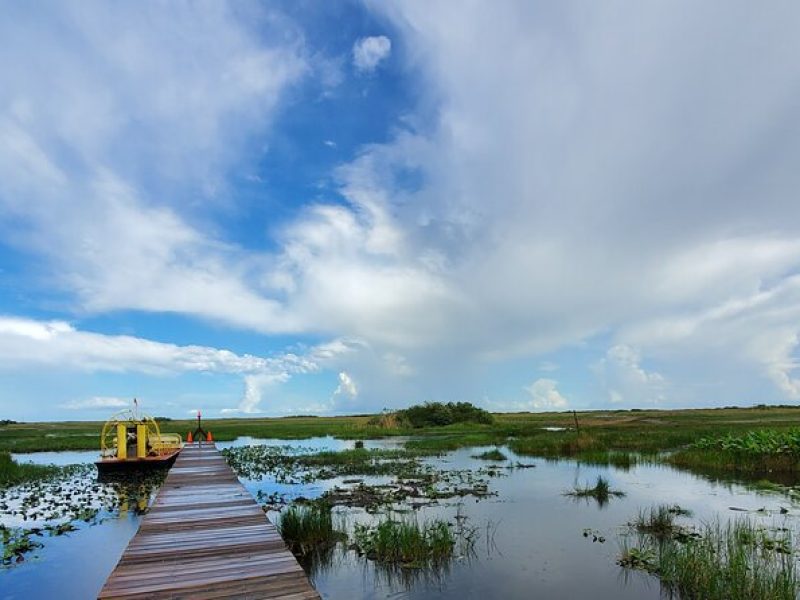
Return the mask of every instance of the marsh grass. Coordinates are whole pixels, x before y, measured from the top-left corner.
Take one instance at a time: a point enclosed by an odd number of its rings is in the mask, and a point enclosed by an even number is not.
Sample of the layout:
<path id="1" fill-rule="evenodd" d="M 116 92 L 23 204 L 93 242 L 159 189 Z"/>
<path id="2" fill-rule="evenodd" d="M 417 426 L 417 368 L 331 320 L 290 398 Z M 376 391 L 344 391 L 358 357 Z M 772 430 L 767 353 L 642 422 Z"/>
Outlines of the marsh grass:
<path id="1" fill-rule="evenodd" d="M 25 463 L 19 463 L 13 460 L 9 452 L 0 452 L 0 488 L 16 485 L 21 483 L 48 479 L 58 474 L 61 470 L 59 467 L 47 465 L 36 465 Z"/>
<path id="2" fill-rule="evenodd" d="M 800 467 L 800 455 L 789 453 L 762 454 L 756 453 L 744 453 L 740 451 L 693 447 L 679 451 L 668 457 L 666 461 L 673 466 L 695 471 L 748 473 L 755 474 L 786 473 L 796 473 Z"/>
<path id="3" fill-rule="evenodd" d="M 509 459 L 499 448 L 495 448 L 495 449 L 484 452 L 480 454 L 474 455 L 471 457 L 477 459 L 491 461 L 505 461 Z"/>
<path id="4" fill-rule="evenodd" d="M 594 466 L 612 466 L 619 469 L 627 471 L 641 462 L 642 458 L 637 454 L 629 452 L 608 450 L 595 450 L 580 453 L 576 456 L 576 460 L 582 464 Z"/>
<path id="5" fill-rule="evenodd" d="M 576 487 L 572 490 L 564 494 L 570 496 L 577 498 L 593 498 L 602 506 L 606 504 L 612 497 L 622 497 L 626 494 L 621 491 L 612 489 L 608 480 L 598 474 L 594 487 Z"/>
<path id="6" fill-rule="evenodd" d="M 406 442 L 405 447 L 407 449 L 430 454 L 442 453 L 466 447 L 486 446 L 493 444 L 501 444 L 505 442 L 506 436 L 502 432 L 482 431 L 476 431 L 472 432 L 468 432 L 443 435 L 436 435 L 417 437 Z"/>
<path id="7" fill-rule="evenodd" d="M 640 510 L 638 515 L 631 525 L 639 532 L 644 534 L 648 534 L 660 539 L 671 537 L 683 529 L 675 523 L 676 517 L 681 516 L 690 516 L 691 512 L 676 505 L 670 505 L 663 504 L 644 510 Z"/>
<path id="8" fill-rule="evenodd" d="M 455 534 L 448 523 L 438 519 L 421 524 L 414 520 L 398 520 L 386 518 L 374 526 L 356 524 L 354 536 L 356 550 L 375 562 L 396 564 L 406 567 L 422 567 L 450 559 L 453 555 L 457 540 Z"/>
<path id="9" fill-rule="evenodd" d="M 204 420 L 204 426 L 219 441 L 232 440 L 241 436 L 262 438 L 297 439 L 329 435 L 342 439 L 364 439 L 403 435 L 431 437 L 430 446 L 438 450 L 448 450 L 460 447 L 499 444 L 510 438 L 513 450 L 528 454 L 568 456 L 591 450 L 656 451 L 680 449 L 702 438 L 725 435 L 742 436 L 760 426 L 781 432 L 800 426 L 800 410 L 796 407 L 768 407 L 677 410 L 623 410 L 587 411 L 578 413 L 580 433 L 568 430 L 557 432 L 543 431 L 545 427 L 573 428 L 574 424 L 573 412 L 525 413 L 494 413 L 492 423 L 461 422 L 443 426 L 414 428 L 382 415 L 361 415 L 330 417 L 237 418 Z M 0 420 L 0 449 L 14 452 L 97 448 L 101 422 L 6 423 Z M 195 426 L 194 420 L 173 420 L 163 424 L 163 430 L 184 434 Z"/>
<path id="10" fill-rule="evenodd" d="M 323 502 L 317 502 L 312 504 L 300 506 L 296 505 L 291 506 L 281 513 L 276 526 L 284 540 L 295 554 L 306 555 L 332 547 L 337 542 L 344 539 L 345 535 L 334 527 L 333 517 L 331 506 Z"/>
<path id="11" fill-rule="evenodd" d="M 644 570 L 659 577 L 664 591 L 671 597 L 711 600 L 742 600 L 754 598 L 776 600 L 794 600 L 800 591 L 794 557 L 794 548 L 789 533 L 784 531 L 771 535 L 748 520 L 744 519 L 722 525 L 718 522 L 706 525 L 693 537 L 679 539 L 649 535 L 640 540 L 640 545 L 631 547 L 625 543 L 618 563 L 624 567 Z"/>
<path id="12" fill-rule="evenodd" d="M 800 466 L 800 428 L 782 429 L 772 428 L 736 433 L 711 435 L 700 438 L 688 447 L 669 457 L 669 462 L 675 466 L 693 469 L 705 469 L 757 473 L 782 472 L 796 472 Z"/>

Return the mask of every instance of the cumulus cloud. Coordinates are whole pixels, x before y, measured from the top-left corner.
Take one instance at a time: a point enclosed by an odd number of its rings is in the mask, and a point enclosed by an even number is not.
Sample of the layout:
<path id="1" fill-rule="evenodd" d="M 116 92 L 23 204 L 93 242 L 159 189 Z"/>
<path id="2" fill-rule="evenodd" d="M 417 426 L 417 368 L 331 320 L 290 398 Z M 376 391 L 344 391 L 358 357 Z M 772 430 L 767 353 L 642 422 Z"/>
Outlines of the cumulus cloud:
<path id="1" fill-rule="evenodd" d="M 800 276 L 776 277 L 752 287 L 739 290 L 726 301 L 709 308 L 696 308 L 630 325 L 620 331 L 620 338 L 644 348 L 651 354 L 665 361 L 683 360 L 696 364 L 702 364 L 705 371 L 727 373 L 728 378 L 737 377 L 737 385 L 744 385 L 741 376 L 755 376 L 771 382 L 784 398 L 793 399 L 800 398 L 800 383 L 797 354 L 800 327 Z M 746 261 L 741 267 L 747 268 Z"/>
<path id="2" fill-rule="evenodd" d="M 3 316 L 0 320 L 0 369 L 46 367 L 89 372 L 136 372 L 158 375 L 192 372 L 226 373 L 230 374 L 311 372 L 317 369 L 317 363 L 308 357 L 287 353 L 277 357 L 260 357 L 247 354 L 237 354 L 228 350 L 196 345 L 182 346 L 123 335 L 107 335 L 78 330 L 65 321 L 39 321 L 23 318 Z"/>
<path id="3" fill-rule="evenodd" d="M 301 37 L 275 15 L 241 3 L 235 10 L 224 3 L 203 6 L 154 4 L 136 8 L 90 2 L 52 7 L 46 15 L 23 5 L 10 7 L 0 31 L 10 50 L 0 60 L 0 209 L 0 228 L 5 242 L 48 259 L 52 284 L 72 292 L 83 310 L 93 312 L 126 309 L 191 314 L 257 330 L 294 329 L 290 318 L 249 283 L 261 261 L 196 224 L 209 218 L 196 208 L 221 206 L 228 170 L 253 148 L 253 134 L 266 135 L 285 91 L 302 79 L 309 67 Z"/>
<path id="4" fill-rule="evenodd" d="M 264 388 L 277 383 L 283 383 L 288 381 L 289 377 L 288 373 L 283 373 L 248 375 L 244 377 L 244 393 L 241 401 L 237 407 L 233 408 L 225 408 L 221 410 L 222 414 L 240 414 L 249 415 L 262 413 L 261 403 L 263 395 Z"/>
<path id="5" fill-rule="evenodd" d="M 595 369 L 606 388 L 609 399 L 612 403 L 626 403 L 634 405 L 645 403 L 660 403 L 665 401 L 666 380 L 659 372 L 645 370 L 641 365 L 642 359 L 639 349 L 623 344 L 617 344 L 608 349 L 606 356 L 595 365 Z"/>
<path id="6" fill-rule="evenodd" d="M 263 388 L 288 381 L 294 375 L 316 372 L 332 364 L 337 358 L 352 352 L 360 346 L 353 340 L 335 340 L 310 348 L 302 355 L 289 352 L 270 357 L 262 357 L 246 354 L 237 354 L 228 350 L 203 346 L 170 344 L 129 336 L 101 334 L 79 330 L 64 321 L 39 321 L 22 318 L 3 316 L 0 320 L 0 370 L 27 370 L 44 368 L 77 372 L 129 372 L 160 376 L 187 373 L 208 373 L 241 375 L 246 389 L 238 408 L 222 410 L 224 412 L 259 413 Z M 63 408 L 76 409 L 122 406 L 123 401 L 116 398 L 94 398 L 67 403 Z M 345 373 L 341 386 L 344 393 L 356 395 L 355 385 Z"/>
<path id="7" fill-rule="evenodd" d="M 353 63 L 357 70 L 364 72 L 371 72 L 375 70 L 379 64 L 387 58 L 391 52 L 391 41 L 388 37 L 381 35 L 361 38 L 355 42 L 352 52 L 353 56 Z"/>
<path id="8" fill-rule="evenodd" d="M 562 409 L 568 407 L 568 401 L 557 389 L 558 384 L 556 380 L 545 378 L 540 378 L 524 389 L 530 395 L 533 407 L 539 409 Z"/>
<path id="9" fill-rule="evenodd" d="M 52 284 L 84 313 L 136 310 L 196 316 L 263 333 L 299 332 L 366 341 L 383 381 L 355 365 L 336 365 L 359 382 L 359 402 L 398 374 L 414 374 L 415 387 L 391 386 L 397 397 L 475 394 L 483 364 L 539 354 L 604 339 L 598 378 L 613 399 L 628 402 L 689 397 L 679 381 L 731 380 L 740 374 L 761 378 L 786 397 L 796 397 L 800 240 L 800 140 L 786 124 L 797 123 L 800 40 L 793 29 L 800 7 L 787 2 L 769 11 L 679 1 L 669 3 L 559 3 L 555 9 L 521 0 L 500 5 L 368 2 L 403 43 L 406 72 L 422 81 L 418 107 L 411 106 L 387 143 L 368 145 L 332 175 L 341 198 L 306 205 L 275 231 L 269 251 L 244 249 L 210 223 L 203 206 L 217 203 L 232 165 L 257 153 L 248 139 L 256 131 L 262 148 L 285 93 L 312 72 L 302 36 L 276 22 L 255 28 L 223 4 L 192 12 L 187 5 L 62 5 L 55 19 L 40 21 L 20 3 L 0 24 L 7 48 L 0 73 L 0 204 L 4 242 L 45 258 Z M 255 377 L 272 367 L 244 368 L 259 357 L 223 356 L 215 349 L 143 345 L 123 337 L 99 340 L 62 322 L 4 324 L 27 361 L 56 362 L 26 354 L 38 335 L 71 350 L 87 335 L 89 345 L 126 359 L 110 363 L 102 352 L 77 352 L 87 366 L 160 372 L 165 362 L 188 371 L 204 364 Z M 391 41 L 360 40 L 353 49 L 354 65 L 374 70 L 391 51 Z M 738 385 L 729 385 L 714 396 L 742 394 Z M 245 410 L 260 406 L 251 390 Z M 7 351 L 8 365 L 22 358 Z M 252 379 L 252 389 L 271 385 Z M 706 372 L 696 372 L 698 354 Z"/>
<path id="10" fill-rule="evenodd" d="M 691 4 L 637 5 L 632 11 L 617 3 L 596 5 L 588 13 L 576 3 L 565 2 L 552 12 L 532 3 L 510 2 L 492 11 L 476 3 L 452 12 L 447 5 L 370 3 L 396 26 L 413 63 L 429 85 L 424 100 L 436 106 L 430 127 L 405 129 L 392 143 L 370 149 L 357 160 L 380 176 L 383 206 L 406 241 L 454 297 L 469 298 L 468 303 L 450 305 L 442 330 L 458 344 L 496 360 L 517 354 L 546 352 L 609 334 L 624 345 L 644 349 L 652 360 L 670 360 L 670 375 L 686 379 L 687 387 L 668 387 L 675 401 L 691 399 L 690 385 L 732 378 L 734 370 L 765 374 L 789 398 L 794 392 L 796 350 L 790 350 L 798 329 L 790 298 L 752 306 L 744 323 L 732 318 L 714 319 L 718 326 L 696 326 L 697 320 L 774 290 L 800 269 L 800 209 L 795 192 L 800 182 L 800 141 L 775 126 L 798 118 L 794 91 L 800 83 L 800 66 L 786 58 L 800 49 L 787 23 L 798 17 L 799 7 L 783 5 L 780 14 L 728 10 L 721 2 L 683 18 Z M 633 397 L 633 383 L 646 386 L 648 399 L 666 398 L 658 373 L 613 353 L 604 360 L 620 382 L 614 398 Z M 672 331 L 674 342 L 659 347 L 657 323 L 695 329 L 693 334 Z M 709 370 L 700 374 L 686 357 L 702 351 Z M 419 170 L 421 185 L 409 190 L 400 174 Z M 718 392 L 742 397 L 736 384 Z M 770 347 L 758 325 L 768 320 Z M 733 336 L 739 347 L 717 342 Z M 770 45 L 761 43 L 769 30 Z"/>
<path id="11" fill-rule="evenodd" d="M 358 396 L 358 389 L 355 382 L 349 374 L 345 372 L 340 372 L 338 376 L 339 380 L 339 384 L 334 392 L 333 396 L 344 396 L 348 398 L 353 399 Z"/>

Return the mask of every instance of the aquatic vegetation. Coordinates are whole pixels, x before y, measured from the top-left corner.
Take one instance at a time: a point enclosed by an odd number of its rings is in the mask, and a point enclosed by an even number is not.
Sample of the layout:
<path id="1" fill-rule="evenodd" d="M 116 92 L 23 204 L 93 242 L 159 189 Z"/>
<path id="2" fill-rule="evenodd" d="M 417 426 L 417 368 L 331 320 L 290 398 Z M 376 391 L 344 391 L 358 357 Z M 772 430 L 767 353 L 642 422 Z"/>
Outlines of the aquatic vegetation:
<path id="1" fill-rule="evenodd" d="M 591 451 L 600 451 L 608 449 L 593 435 L 587 432 L 548 432 L 539 431 L 534 435 L 517 438 L 509 442 L 509 447 L 517 454 L 542 456 L 547 457 L 572 457 L 580 453 Z"/>
<path id="2" fill-rule="evenodd" d="M 2 550 L 2 564 L 7 565 L 24 561 L 25 555 L 33 550 L 43 545 L 31 539 L 32 535 L 37 535 L 38 531 L 21 528 L 10 528 L 0 525 L 0 550 Z"/>
<path id="3" fill-rule="evenodd" d="M 332 506 L 344 506 L 349 508 L 358 507 L 363 508 L 369 513 L 373 513 L 385 507 L 406 501 L 413 493 L 414 488 L 398 484 L 368 485 L 359 482 L 358 486 L 345 488 L 337 486 L 325 492 L 321 498 Z"/>
<path id="4" fill-rule="evenodd" d="M 692 448 L 707 450 L 719 450 L 758 455 L 767 454 L 785 454 L 800 455 L 800 429 L 790 429 L 781 431 L 768 429 L 750 431 L 742 435 L 709 436 L 702 438 L 693 444 Z"/>
<path id="5" fill-rule="evenodd" d="M 588 487 L 588 485 L 583 487 L 576 487 L 572 490 L 564 494 L 570 496 L 577 498 L 592 498 L 596 500 L 600 506 L 605 505 L 611 497 L 621 497 L 626 494 L 618 490 L 613 490 L 610 486 L 609 481 L 599 474 L 594 487 Z"/>
<path id="6" fill-rule="evenodd" d="M 678 452 L 668 458 L 670 463 L 678 467 L 767 473 L 772 472 L 794 472 L 800 468 L 800 428 L 782 430 L 770 429 L 748 431 L 742 434 L 729 434 L 703 437 L 684 450 Z"/>
<path id="7" fill-rule="evenodd" d="M 391 475 L 396 474 L 413 476 L 419 472 L 419 464 L 418 455 L 403 449 L 395 450 L 380 449 L 370 450 L 364 448 L 340 451 L 324 451 L 313 454 L 301 455 L 297 457 L 296 464 L 302 467 L 325 469 L 317 474 L 317 478 L 327 478 L 346 475 Z"/>
<path id="8" fill-rule="evenodd" d="M 631 547 L 624 544 L 618 563 L 621 567 L 644 570 L 658 577 L 666 593 L 681 598 L 702 598 L 706 600 L 740 600 L 759 598 L 794 600 L 800 589 L 794 557 L 794 547 L 788 531 L 778 531 L 772 534 L 745 519 L 722 525 L 718 522 L 704 526 L 696 535 L 682 538 L 648 535 L 642 538 L 640 545 Z"/>
<path id="9" fill-rule="evenodd" d="M 588 539 L 591 538 L 592 543 L 605 543 L 606 539 L 604 535 L 598 530 L 590 528 L 585 528 L 582 533 L 583 537 Z"/>
<path id="10" fill-rule="evenodd" d="M 493 461 L 505 461 L 509 459 L 499 448 L 495 448 L 495 449 L 487 451 L 477 455 L 473 455 L 473 458 L 484 460 Z"/>
<path id="11" fill-rule="evenodd" d="M 640 463 L 642 459 L 638 454 L 628 452 L 608 450 L 601 450 L 597 451 L 588 451 L 582 452 L 575 457 L 579 463 L 594 466 L 611 466 L 623 470 L 628 470 Z"/>
<path id="12" fill-rule="evenodd" d="M 636 546 L 631 547 L 624 545 L 616 564 L 627 569 L 633 569 L 645 571 L 652 573 L 656 571 L 657 557 L 656 553 L 653 549 Z"/>
<path id="13" fill-rule="evenodd" d="M 438 519 L 421 524 L 414 520 L 398 520 L 386 518 L 374 526 L 356 524 L 354 536 L 355 540 L 354 548 L 369 559 L 379 562 L 399 564 L 408 567 L 423 567 L 429 564 L 445 560 L 452 557 L 456 542 L 456 536 L 447 522 Z"/>
<path id="14" fill-rule="evenodd" d="M 25 463 L 19 463 L 13 460 L 9 452 L 0 452 L 0 488 L 6 487 L 29 481 L 41 480 L 51 478 L 62 472 L 61 468 L 50 465 L 36 465 Z"/>
<path id="15" fill-rule="evenodd" d="M 283 539 L 294 553 L 304 555 L 335 544 L 346 536 L 334 527 L 331 505 L 325 502 L 316 502 L 306 505 L 293 505 L 281 513 L 276 525 Z"/>
<path id="16" fill-rule="evenodd" d="M 506 437 L 503 433 L 494 433 L 489 431 L 465 433 L 461 432 L 450 435 L 442 435 L 418 437 L 407 441 L 405 445 L 405 449 L 430 454 L 438 454 L 466 447 L 482 446 L 505 443 Z"/>
<path id="17" fill-rule="evenodd" d="M 630 525 L 639 532 L 652 535 L 658 538 L 672 537 L 682 531 L 681 527 L 675 524 L 675 520 L 677 516 L 689 516 L 691 512 L 676 505 L 670 505 L 662 504 L 639 512 L 636 518 Z"/>
<path id="18" fill-rule="evenodd" d="M 470 496 L 480 499 L 496 495 L 497 492 L 490 490 L 487 480 L 471 470 L 436 470 L 430 469 L 412 478 L 399 477 L 390 482 L 377 485 L 368 485 L 356 480 L 357 485 L 349 487 L 336 486 L 323 494 L 322 499 L 333 506 L 362 507 L 369 513 L 374 513 L 388 507 L 402 503 L 413 509 L 432 504 L 440 500 Z"/>
<path id="19" fill-rule="evenodd" d="M 12 552 L 16 560 L 27 552 L 41 546 L 39 542 L 28 544 L 32 536 L 59 536 L 77 530 L 76 523 L 96 524 L 129 511 L 139 515 L 146 511 L 150 499 L 164 477 L 164 473 L 153 473 L 145 475 L 117 477 L 109 481 L 98 481 L 95 465 L 72 465 L 65 467 L 58 467 L 48 479 L 36 480 L 0 489 L 0 527 L 4 532 L 4 552 Z"/>
<path id="20" fill-rule="evenodd" d="M 281 483 L 305 483 L 321 479 L 330 479 L 338 476 L 361 475 L 382 475 L 417 476 L 420 472 L 420 465 L 417 453 L 404 450 L 370 450 L 362 448 L 339 451 L 325 451 L 314 453 L 286 446 L 275 446 L 257 445 L 223 449 L 222 454 L 237 475 L 249 479 L 257 480 L 267 476 L 273 477 Z"/>

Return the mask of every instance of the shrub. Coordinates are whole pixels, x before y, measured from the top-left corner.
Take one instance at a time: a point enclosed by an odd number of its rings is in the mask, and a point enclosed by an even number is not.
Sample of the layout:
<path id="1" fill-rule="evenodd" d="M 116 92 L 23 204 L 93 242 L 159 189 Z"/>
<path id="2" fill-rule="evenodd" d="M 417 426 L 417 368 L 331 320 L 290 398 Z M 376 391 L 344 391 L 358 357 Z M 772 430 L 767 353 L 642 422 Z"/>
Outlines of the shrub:
<path id="1" fill-rule="evenodd" d="M 412 428 L 433 427 L 438 427 L 461 423 L 493 424 L 494 419 L 489 412 L 466 402 L 448 403 L 428 402 L 421 405 L 415 405 L 397 412 L 397 417 L 400 422 L 408 423 Z"/>

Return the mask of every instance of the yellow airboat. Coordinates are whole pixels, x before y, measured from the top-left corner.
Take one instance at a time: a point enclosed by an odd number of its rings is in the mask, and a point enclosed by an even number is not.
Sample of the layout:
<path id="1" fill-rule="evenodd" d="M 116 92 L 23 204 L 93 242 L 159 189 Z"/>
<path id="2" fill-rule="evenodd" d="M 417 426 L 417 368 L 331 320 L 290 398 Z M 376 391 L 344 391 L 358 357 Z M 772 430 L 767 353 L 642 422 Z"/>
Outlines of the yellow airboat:
<path id="1" fill-rule="evenodd" d="M 183 447 L 182 437 L 178 434 L 161 432 L 158 422 L 150 416 L 140 413 L 138 405 L 134 400 L 134 408 L 122 410 L 114 415 L 104 424 L 101 434 L 101 459 L 95 462 L 100 473 L 161 468 L 165 468 L 171 466 Z"/>

